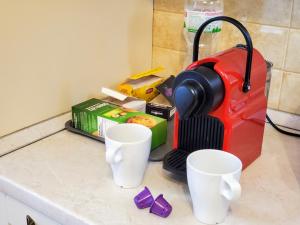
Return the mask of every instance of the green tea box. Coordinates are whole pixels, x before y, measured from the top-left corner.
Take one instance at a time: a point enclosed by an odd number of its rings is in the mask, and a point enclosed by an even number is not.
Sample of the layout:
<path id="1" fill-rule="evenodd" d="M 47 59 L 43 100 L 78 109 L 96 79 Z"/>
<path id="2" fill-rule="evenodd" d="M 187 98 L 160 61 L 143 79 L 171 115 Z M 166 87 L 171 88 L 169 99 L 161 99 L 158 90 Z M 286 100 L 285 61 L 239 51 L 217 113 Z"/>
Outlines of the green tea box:
<path id="1" fill-rule="evenodd" d="M 152 130 L 152 150 L 165 143 L 167 136 L 167 122 L 165 119 L 143 113 L 138 111 L 117 106 L 94 98 L 87 101 L 81 103 L 72 107 L 72 115 L 73 123 L 74 127 L 81 130 L 96 136 L 104 137 L 106 129 L 116 124 L 125 123 L 134 123 L 141 124 L 148 127 Z"/>

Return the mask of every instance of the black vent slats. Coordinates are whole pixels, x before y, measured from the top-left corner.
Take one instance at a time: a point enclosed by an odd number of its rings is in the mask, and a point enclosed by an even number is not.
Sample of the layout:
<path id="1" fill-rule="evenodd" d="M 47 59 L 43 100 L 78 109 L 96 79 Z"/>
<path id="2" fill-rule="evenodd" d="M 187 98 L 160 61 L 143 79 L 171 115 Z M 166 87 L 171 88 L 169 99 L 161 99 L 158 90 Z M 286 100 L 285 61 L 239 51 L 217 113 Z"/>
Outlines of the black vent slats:
<path id="1" fill-rule="evenodd" d="M 170 152 L 165 155 L 163 163 L 163 168 L 177 175 L 182 176 L 186 176 L 186 160 L 189 154 L 195 150 L 206 149 L 222 149 L 223 145 L 224 127 L 223 123 L 217 118 L 206 115 L 202 115 L 194 117 L 184 120 L 179 120 L 178 129 L 178 149 Z"/>
<path id="2" fill-rule="evenodd" d="M 204 115 L 199 116 L 190 118 L 186 120 L 179 120 L 178 141 L 178 148 L 191 152 L 196 150 L 209 148 L 218 149 L 222 149 L 223 144 L 223 140 L 224 128 L 222 123 L 216 118 L 210 116 Z"/>
<path id="3" fill-rule="evenodd" d="M 186 161 L 188 154 L 187 152 L 183 150 L 177 149 L 166 154 L 165 158 L 164 156 L 163 168 L 177 175 L 182 176 L 186 176 Z"/>

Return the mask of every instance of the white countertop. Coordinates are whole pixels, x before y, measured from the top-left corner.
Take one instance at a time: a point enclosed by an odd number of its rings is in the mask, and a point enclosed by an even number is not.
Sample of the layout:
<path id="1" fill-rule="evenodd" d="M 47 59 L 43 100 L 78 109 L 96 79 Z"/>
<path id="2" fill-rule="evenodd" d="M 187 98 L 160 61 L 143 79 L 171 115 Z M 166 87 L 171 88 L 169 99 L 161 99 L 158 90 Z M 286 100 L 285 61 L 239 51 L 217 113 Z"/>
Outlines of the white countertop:
<path id="1" fill-rule="evenodd" d="M 175 225 L 190 224 L 200 224 L 193 215 L 187 187 L 185 183 L 173 179 L 167 172 L 163 171 L 161 163 L 149 163 L 143 185 L 136 189 L 122 189 L 113 183 L 111 171 L 104 159 L 105 150 L 104 145 L 98 142 L 66 131 L 62 131 L 52 136 L 0 158 L 0 190 L 12 196 L 18 200 L 36 209 L 60 223 L 67 225 L 93 224 L 97 225 L 106 224 L 113 225 L 134 224 L 138 225 L 155 224 L 171 224 Z M 232 205 L 230 213 L 224 224 L 237 225 L 247 224 L 263 225 L 300 224 L 300 139 L 290 137 L 279 134 L 267 125 L 265 133 L 262 156 L 246 169 L 242 174 L 241 183 L 243 191 L 241 199 Z M 165 219 L 148 213 L 148 209 L 142 210 L 137 209 L 133 202 L 133 197 L 142 189 L 144 185 L 148 186 L 155 196 L 162 193 L 173 206 L 173 211 L 169 217 Z"/>

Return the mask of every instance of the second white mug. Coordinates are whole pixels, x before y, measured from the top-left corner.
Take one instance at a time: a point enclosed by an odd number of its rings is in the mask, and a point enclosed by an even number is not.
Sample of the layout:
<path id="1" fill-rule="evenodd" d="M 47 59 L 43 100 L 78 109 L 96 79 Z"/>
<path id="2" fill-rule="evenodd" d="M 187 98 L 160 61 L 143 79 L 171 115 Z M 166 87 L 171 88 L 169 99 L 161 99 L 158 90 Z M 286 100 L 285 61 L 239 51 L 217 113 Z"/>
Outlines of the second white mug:
<path id="1" fill-rule="evenodd" d="M 187 159 L 187 174 L 188 184 L 192 201 L 194 214 L 199 221 L 208 224 L 215 224 L 223 222 L 227 214 L 231 202 L 237 200 L 241 194 L 241 187 L 239 181 L 242 168 L 242 163 L 240 159 L 232 154 L 221 150 L 216 150 L 209 149 L 205 150 L 199 150 L 190 154 Z"/>

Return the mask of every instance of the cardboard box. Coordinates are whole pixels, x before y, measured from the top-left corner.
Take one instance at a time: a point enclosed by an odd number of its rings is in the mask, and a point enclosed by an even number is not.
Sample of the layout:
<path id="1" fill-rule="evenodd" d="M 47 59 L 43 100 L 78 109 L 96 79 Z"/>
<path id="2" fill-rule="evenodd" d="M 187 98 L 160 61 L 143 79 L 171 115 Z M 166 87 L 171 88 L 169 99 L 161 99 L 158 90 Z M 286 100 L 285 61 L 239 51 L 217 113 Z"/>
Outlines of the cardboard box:
<path id="1" fill-rule="evenodd" d="M 128 96 L 121 93 L 117 91 L 107 88 L 102 88 L 101 91 L 104 94 L 108 96 L 102 99 L 101 100 L 105 102 L 120 106 L 124 108 L 134 109 L 141 112 L 145 112 L 146 110 L 146 101 L 144 100 L 133 97 Z"/>
<path id="2" fill-rule="evenodd" d="M 96 136 L 104 137 L 107 128 L 116 124 L 123 123 L 136 123 L 144 125 L 148 127 L 152 130 L 152 144 L 151 148 L 152 150 L 165 143 L 167 136 L 167 120 L 154 116 L 143 113 L 135 110 L 123 108 L 94 98 L 87 101 L 81 103 L 72 107 L 72 115 L 74 127 Z"/>
<path id="3" fill-rule="evenodd" d="M 159 94 L 159 92 L 156 87 L 157 86 L 162 83 L 164 79 L 163 78 L 153 74 L 157 73 L 163 70 L 162 68 L 158 68 L 146 72 L 134 75 L 130 77 L 123 83 L 118 86 L 118 90 L 126 95 L 135 97 L 137 98 L 146 100 L 148 102 L 150 101 Z"/>
<path id="4" fill-rule="evenodd" d="M 146 105 L 146 113 L 163 118 L 169 120 L 171 120 L 175 114 L 176 108 L 170 104 L 168 100 L 162 95 L 161 94 L 159 95 Z"/>

